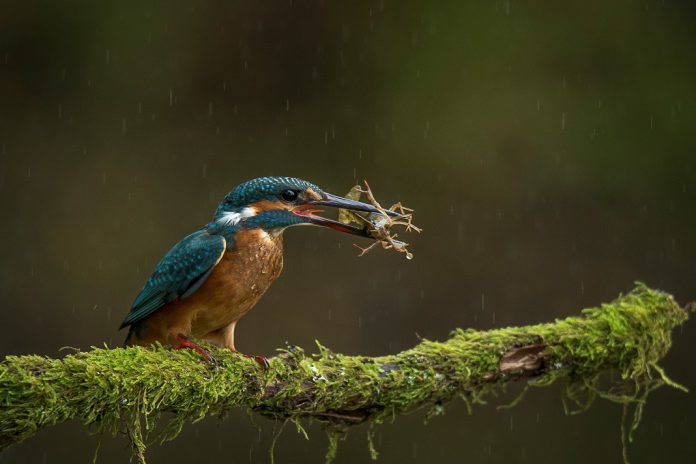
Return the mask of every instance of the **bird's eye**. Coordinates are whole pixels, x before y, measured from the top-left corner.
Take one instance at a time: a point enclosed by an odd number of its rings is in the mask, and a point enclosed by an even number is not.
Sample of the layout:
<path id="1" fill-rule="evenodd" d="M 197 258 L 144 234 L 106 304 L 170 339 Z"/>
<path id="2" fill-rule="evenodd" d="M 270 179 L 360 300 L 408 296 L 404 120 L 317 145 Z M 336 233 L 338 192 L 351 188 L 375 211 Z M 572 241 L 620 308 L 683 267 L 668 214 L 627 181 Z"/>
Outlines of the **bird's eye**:
<path id="1" fill-rule="evenodd" d="M 296 200 L 298 195 L 298 192 L 294 190 L 288 189 L 284 191 L 283 191 L 281 195 L 283 200 L 290 202 Z"/>

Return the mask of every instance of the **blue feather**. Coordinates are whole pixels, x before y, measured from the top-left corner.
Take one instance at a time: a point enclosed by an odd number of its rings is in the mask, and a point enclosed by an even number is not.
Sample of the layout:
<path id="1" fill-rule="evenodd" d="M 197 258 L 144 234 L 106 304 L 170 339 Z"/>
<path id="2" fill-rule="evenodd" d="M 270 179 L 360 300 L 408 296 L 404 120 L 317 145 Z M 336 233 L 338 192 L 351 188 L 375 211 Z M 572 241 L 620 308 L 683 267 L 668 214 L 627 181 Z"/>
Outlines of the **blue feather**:
<path id="1" fill-rule="evenodd" d="M 219 235 L 210 234 L 208 230 L 202 229 L 188 236 L 174 246 L 158 264 L 142 290 L 136 298 L 129 313 L 121 325 L 121 328 L 139 321 L 148 316 L 171 301 L 188 298 L 203 284 L 225 251 L 227 244 L 225 238 Z"/>

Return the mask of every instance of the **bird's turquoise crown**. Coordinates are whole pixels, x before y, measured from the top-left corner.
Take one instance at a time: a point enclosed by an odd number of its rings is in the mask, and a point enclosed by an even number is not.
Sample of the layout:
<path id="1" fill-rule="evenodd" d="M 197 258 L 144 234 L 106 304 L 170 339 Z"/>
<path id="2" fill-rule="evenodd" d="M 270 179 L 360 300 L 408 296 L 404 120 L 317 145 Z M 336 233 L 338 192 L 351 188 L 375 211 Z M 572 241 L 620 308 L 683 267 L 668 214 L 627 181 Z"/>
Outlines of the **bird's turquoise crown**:
<path id="1" fill-rule="evenodd" d="M 290 177 L 261 177 L 244 182 L 228 193 L 218 207 L 218 213 L 237 210 L 256 202 L 263 200 L 280 201 L 282 193 L 287 190 L 298 190 L 302 191 L 310 188 L 318 193 L 323 192 L 319 187 L 307 181 L 301 179 Z"/>

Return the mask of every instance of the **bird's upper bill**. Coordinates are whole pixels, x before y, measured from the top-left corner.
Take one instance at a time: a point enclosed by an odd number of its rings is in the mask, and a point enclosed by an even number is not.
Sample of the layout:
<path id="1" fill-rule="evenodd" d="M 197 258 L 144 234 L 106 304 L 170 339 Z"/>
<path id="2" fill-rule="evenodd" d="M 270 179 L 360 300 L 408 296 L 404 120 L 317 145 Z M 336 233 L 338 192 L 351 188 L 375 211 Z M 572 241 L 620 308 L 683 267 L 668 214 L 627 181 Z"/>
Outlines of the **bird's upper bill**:
<path id="1" fill-rule="evenodd" d="M 372 205 L 327 193 L 323 192 L 321 194 L 317 194 L 317 198 L 305 200 L 292 209 L 292 213 L 297 216 L 302 217 L 307 223 L 333 229 L 342 232 L 369 238 L 373 238 L 365 228 L 361 228 L 342 223 L 331 219 L 313 214 L 324 211 L 317 207 L 330 207 L 354 211 L 372 213 L 380 213 L 381 211 Z M 390 210 L 385 210 L 386 213 L 392 216 L 399 216 L 399 214 Z"/>

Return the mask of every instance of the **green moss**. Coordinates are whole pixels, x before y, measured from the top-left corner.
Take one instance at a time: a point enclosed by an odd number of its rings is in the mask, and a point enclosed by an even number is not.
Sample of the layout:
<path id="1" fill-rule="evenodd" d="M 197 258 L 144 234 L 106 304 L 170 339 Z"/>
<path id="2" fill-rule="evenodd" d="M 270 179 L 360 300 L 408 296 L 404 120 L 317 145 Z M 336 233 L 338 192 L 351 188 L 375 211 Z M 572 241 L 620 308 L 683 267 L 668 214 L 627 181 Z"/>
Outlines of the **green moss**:
<path id="1" fill-rule="evenodd" d="M 573 317 L 545 324 L 480 331 L 456 329 L 445 343 L 425 340 L 412 349 L 393 355 L 378 357 L 344 356 L 319 345 L 319 353 L 308 357 L 300 348 L 287 349 L 270 361 L 270 368 L 264 372 L 255 362 L 225 350 L 209 347 L 221 366 L 214 370 L 195 353 L 161 347 L 93 350 L 56 359 L 30 355 L 7 357 L 0 365 L 0 448 L 19 442 L 33 435 L 40 428 L 73 419 L 112 433 L 125 429 L 131 438 L 135 456 L 143 463 L 147 443 L 175 438 L 185 424 L 238 407 L 295 423 L 302 431 L 299 419 L 310 418 L 329 424 L 329 462 L 335 455 L 339 439 L 349 426 L 371 420 L 373 425 L 424 405 L 437 414 L 444 402 L 459 396 L 469 404 L 482 403 L 489 394 L 501 391 L 507 382 L 520 378 L 522 373 L 500 370 L 504 354 L 524 346 L 544 346 L 543 358 L 538 369 L 524 373 L 529 386 L 544 387 L 563 377 L 569 379 L 562 398 L 569 414 L 587 409 L 597 396 L 626 406 L 627 440 L 638 425 L 648 393 L 663 385 L 686 390 L 667 377 L 657 362 L 670 350 L 672 329 L 687 320 L 688 312 L 677 304 L 671 296 L 639 284 L 632 292 L 600 307 L 584 310 L 581 317 Z M 599 383 L 601 373 L 616 370 L 619 379 Z M 165 411 L 172 416 L 165 426 L 155 429 Z M 371 456 L 376 457 L 374 446 L 370 445 Z"/>

